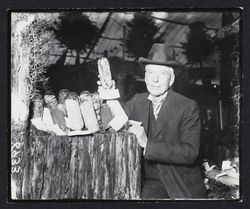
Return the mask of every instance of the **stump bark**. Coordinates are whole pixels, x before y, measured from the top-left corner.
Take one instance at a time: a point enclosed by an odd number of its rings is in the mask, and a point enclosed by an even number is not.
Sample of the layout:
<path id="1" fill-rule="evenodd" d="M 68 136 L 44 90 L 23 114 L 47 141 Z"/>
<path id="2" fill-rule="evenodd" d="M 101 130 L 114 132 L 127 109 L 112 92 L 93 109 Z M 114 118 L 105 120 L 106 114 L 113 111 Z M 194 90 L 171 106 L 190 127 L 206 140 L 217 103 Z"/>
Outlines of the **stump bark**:
<path id="1" fill-rule="evenodd" d="M 31 199 L 88 199 L 140 199 L 140 193 L 141 174 L 140 159 L 141 151 L 136 139 L 135 135 L 126 132 L 116 133 L 106 132 L 108 133 L 99 133 L 87 136 L 77 136 L 73 137 L 52 135 L 32 128 L 30 135 L 29 159 L 30 163 L 29 180 L 30 194 L 26 194 L 22 195 Z"/>

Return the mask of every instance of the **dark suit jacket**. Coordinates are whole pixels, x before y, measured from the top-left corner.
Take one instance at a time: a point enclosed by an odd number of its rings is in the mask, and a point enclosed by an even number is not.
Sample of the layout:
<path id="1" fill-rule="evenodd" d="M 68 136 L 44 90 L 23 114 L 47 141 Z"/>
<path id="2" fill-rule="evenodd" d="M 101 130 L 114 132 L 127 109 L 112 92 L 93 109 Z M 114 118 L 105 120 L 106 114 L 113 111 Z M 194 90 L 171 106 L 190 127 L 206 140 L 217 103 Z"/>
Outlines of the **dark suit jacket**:
<path id="1" fill-rule="evenodd" d="M 200 139 L 200 126 L 199 111 L 196 102 L 177 93 L 170 89 L 163 103 L 158 118 L 159 122 L 153 135 L 153 138 L 148 140 L 144 159 L 146 160 L 155 161 L 157 167 L 160 173 L 160 178 L 169 194 L 170 198 L 206 198 L 206 193 L 200 169 L 194 164 L 199 153 Z M 147 134 L 148 128 L 149 106 L 151 103 L 147 98 L 149 94 L 147 93 L 140 94 L 137 94 L 129 101 L 124 106 L 125 111 L 130 119 L 138 121 L 141 121 L 144 128 Z"/>

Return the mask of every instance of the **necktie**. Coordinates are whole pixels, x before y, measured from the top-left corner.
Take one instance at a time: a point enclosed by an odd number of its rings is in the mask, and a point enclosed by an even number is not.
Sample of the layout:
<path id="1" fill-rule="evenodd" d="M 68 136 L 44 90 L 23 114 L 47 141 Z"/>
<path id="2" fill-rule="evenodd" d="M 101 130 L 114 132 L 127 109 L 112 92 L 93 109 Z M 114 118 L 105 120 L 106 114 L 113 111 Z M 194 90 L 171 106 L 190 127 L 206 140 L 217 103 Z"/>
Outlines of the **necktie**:
<path id="1" fill-rule="evenodd" d="M 159 98 L 155 99 L 152 99 L 153 110 L 153 114 L 154 114 L 156 120 L 158 117 L 158 116 L 161 106 L 163 102 L 163 98 Z"/>

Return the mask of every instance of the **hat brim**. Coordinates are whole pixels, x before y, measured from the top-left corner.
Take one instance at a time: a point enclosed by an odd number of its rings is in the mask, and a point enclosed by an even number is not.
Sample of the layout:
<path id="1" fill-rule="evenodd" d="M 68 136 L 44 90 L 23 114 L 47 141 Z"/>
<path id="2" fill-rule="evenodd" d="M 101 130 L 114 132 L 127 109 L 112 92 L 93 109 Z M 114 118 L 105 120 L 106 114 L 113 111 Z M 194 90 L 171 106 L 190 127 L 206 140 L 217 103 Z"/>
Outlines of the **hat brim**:
<path id="1" fill-rule="evenodd" d="M 153 60 L 141 57 L 138 60 L 138 62 L 141 68 L 145 71 L 145 65 L 149 64 L 153 64 L 166 66 L 173 67 L 174 71 L 175 74 L 179 74 L 183 66 L 183 64 L 181 62 L 177 61 L 168 61 L 164 62 L 158 61 Z"/>

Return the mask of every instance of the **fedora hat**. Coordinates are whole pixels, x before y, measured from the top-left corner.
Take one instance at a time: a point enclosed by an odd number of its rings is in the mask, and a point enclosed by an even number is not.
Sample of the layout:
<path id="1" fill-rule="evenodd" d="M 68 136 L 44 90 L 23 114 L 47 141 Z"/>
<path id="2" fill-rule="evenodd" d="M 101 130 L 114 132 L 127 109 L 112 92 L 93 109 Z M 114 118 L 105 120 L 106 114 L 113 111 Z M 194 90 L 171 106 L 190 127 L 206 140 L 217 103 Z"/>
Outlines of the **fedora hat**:
<path id="1" fill-rule="evenodd" d="M 145 65 L 150 64 L 162 65 L 165 66 L 172 67 L 174 70 L 175 75 L 179 74 L 183 66 L 184 65 L 180 62 L 176 60 L 175 53 L 174 49 L 171 50 L 171 47 L 168 46 L 163 43 L 155 43 L 151 48 L 147 57 L 148 58 L 140 57 L 138 60 L 138 62 L 140 66 L 144 71 L 145 69 Z"/>

